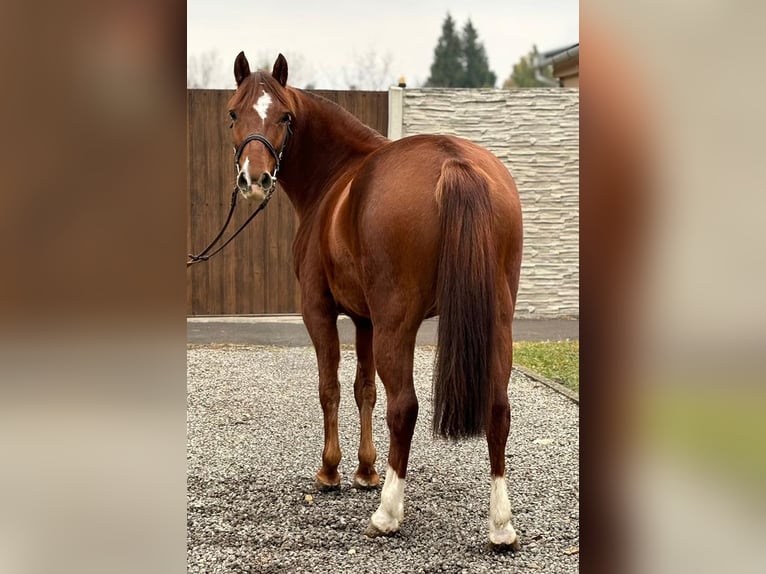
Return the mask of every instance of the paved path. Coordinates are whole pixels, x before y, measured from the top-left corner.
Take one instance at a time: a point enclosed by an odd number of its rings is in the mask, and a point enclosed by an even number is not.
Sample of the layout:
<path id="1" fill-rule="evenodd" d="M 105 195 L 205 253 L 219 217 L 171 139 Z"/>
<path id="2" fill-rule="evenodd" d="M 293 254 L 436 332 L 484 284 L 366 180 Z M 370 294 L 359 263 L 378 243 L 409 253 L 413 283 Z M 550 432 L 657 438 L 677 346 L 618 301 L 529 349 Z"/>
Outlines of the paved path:
<path id="1" fill-rule="evenodd" d="M 312 344 L 300 316 L 294 315 L 281 315 L 279 316 L 221 316 L 191 317 L 187 319 L 187 342 L 200 345 L 219 344 L 236 344 L 294 346 L 307 346 Z M 514 340 L 519 341 L 533 341 L 579 339 L 579 320 L 557 319 L 520 319 L 514 321 Z M 417 345 L 435 345 L 438 319 L 434 318 L 424 322 L 419 332 L 417 341 Z M 354 344 L 354 326 L 350 319 L 344 316 L 338 321 L 341 344 Z"/>

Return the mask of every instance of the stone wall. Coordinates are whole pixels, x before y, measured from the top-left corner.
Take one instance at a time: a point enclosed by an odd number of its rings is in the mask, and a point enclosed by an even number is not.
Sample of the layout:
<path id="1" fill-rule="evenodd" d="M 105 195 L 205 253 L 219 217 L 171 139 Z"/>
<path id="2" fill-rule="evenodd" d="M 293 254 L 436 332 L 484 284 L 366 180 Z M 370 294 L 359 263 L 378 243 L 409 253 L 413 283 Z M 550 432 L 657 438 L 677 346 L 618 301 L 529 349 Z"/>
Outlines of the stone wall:
<path id="1" fill-rule="evenodd" d="M 510 170 L 519 188 L 524 218 L 524 252 L 516 317 L 579 317 L 579 90 L 567 88 L 546 88 L 503 90 L 493 89 L 407 89 L 392 88 L 389 95 L 389 138 L 426 133 L 453 134 L 473 140 L 493 152 Z"/>

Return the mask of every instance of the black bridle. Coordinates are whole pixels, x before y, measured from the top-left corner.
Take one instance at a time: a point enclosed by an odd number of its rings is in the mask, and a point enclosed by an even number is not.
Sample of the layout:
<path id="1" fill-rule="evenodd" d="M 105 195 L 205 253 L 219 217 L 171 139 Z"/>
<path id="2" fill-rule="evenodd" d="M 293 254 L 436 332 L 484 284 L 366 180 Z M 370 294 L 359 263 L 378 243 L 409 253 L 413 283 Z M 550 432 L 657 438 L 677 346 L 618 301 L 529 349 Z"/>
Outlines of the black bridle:
<path id="1" fill-rule="evenodd" d="M 232 192 L 229 213 L 223 226 L 215 238 L 203 251 L 196 255 L 188 254 L 187 267 L 198 262 L 207 260 L 219 252 L 241 232 L 259 212 L 265 208 L 271 198 L 276 187 L 277 177 L 281 164 L 283 154 L 293 134 L 291 123 L 292 118 L 288 116 L 284 123 L 286 124 L 286 134 L 278 153 L 265 136 L 253 133 L 247 136 L 236 149 L 234 157 L 237 180 Z M 275 160 L 274 170 L 270 175 L 270 186 L 265 191 L 264 197 L 260 204 L 244 223 L 221 245 L 214 251 L 208 255 L 209 250 L 217 243 L 224 233 L 232 217 L 236 204 L 238 192 L 245 192 L 239 186 L 238 178 L 242 170 L 239 163 L 245 146 L 252 141 L 257 141 L 263 144 Z"/>
<path id="2" fill-rule="evenodd" d="M 286 134 L 278 153 L 267 138 L 260 134 L 253 133 L 249 135 L 243 140 L 235 151 L 234 159 L 237 176 L 241 173 L 240 159 L 245 148 L 250 141 L 257 141 L 263 144 L 270 153 L 275 158 L 275 166 L 273 171 L 270 175 L 272 184 L 268 191 L 273 190 L 277 180 L 277 175 L 279 171 L 283 154 L 292 136 L 291 116 L 288 116 L 284 122 L 286 126 Z"/>

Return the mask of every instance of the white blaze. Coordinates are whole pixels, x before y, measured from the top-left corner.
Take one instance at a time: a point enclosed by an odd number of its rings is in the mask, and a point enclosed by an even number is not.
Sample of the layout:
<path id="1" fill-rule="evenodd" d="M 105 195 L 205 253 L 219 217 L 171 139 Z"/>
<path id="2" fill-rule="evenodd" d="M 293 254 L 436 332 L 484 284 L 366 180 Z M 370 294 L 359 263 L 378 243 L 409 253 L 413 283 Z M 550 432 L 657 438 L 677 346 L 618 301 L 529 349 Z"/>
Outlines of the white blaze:
<path id="1" fill-rule="evenodd" d="M 264 91 L 257 101 L 253 106 L 254 110 L 257 112 L 261 119 L 265 122 L 267 116 L 268 110 L 270 106 L 272 101 L 271 97 L 268 93 Z"/>
<path id="2" fill-rule="evenodd" d="M 250 184 L 251 186 L 251 181 L 249 173 L 249 158 L 250 157 L 246 156 L 244 164 L 241 170 L 240 169 L 240 173 L 244 173 L 246 179 L 249 187 Z"/>

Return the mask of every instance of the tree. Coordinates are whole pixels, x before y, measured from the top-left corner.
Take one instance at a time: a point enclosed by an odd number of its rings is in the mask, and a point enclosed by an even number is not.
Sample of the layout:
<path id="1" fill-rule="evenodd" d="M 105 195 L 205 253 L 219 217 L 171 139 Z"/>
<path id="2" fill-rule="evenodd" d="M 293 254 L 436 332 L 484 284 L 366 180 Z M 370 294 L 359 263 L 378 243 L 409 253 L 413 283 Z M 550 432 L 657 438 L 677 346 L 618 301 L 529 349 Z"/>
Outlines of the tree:
<path id="1" fill-rule="evenodd" d="M 431 66 L 431 74 L 425 85 L 433 87 L 495 87 L 496 75 L 490 70 L 488 60 L 484 46 L 478 39 L 478 34 L 469 18 L 463 29 L 462 35 L 458 35 L 455 30 L 455 22 L 448 13 L 443 23 L 441 36 L 434 51 L 434 60 Z"/>
<path id="2" fill-rule="evenodd" d="M 494 87 L 496 80 L 496 74 L 490 70 L 487 56 L 483 44 L 478 41 L 478 35 L 469 18 L 464 28 L 462 40 L 464 63 L 464 77 L 462 83 L 463 87 Z"/>
<path id="3" fill-rule="evenodd" d="M 387 53 L 380 57 L 374 50 L 370 50 L 363 55 L 355 54 L 355 65 L 354 69 L 350 71 L 345 68 L 343 74 L 347 85 L 350 90 L 384 90 L 394 83 L 391 78 L 390 69 L 392 58 L 391 54 Z"/>
<path id="4" fill-rule="evenodd" d="M 547 66 L 539 70 L 541 76 L 550 80 L 548 83 L 537 79 L 535 66 L 538 60 L 539 55 L 536 46 L 534 45 L 528 55 L 522 57 L 518 63 L 514 65 L 512 73 L 503 84 L 504 89 L 515 87 L 548 87 L 556 84 L 552 71 L 552 66 Z"/>
<path id="5" fill-rule="evenodd" d="M 211 88 L 216 87 L 220 80 L 220 76 L 223 69 L 219 55 L 216 50 L 210 50 L 202 53 L 198 56 L 192 55 L 188 58 L 187 65 L 187 88 Z"/>
<path id="6" fill-rule="evenodd" d="M 434 51 L 434 59 L 430 69 L 430 76 L 425 85 L 433 87 L 458 87 L 464 78 L 463 53 L 462 41 L 455 30 L 455 22 L 448 13 L 443 23 L 441 36 Z"/>

